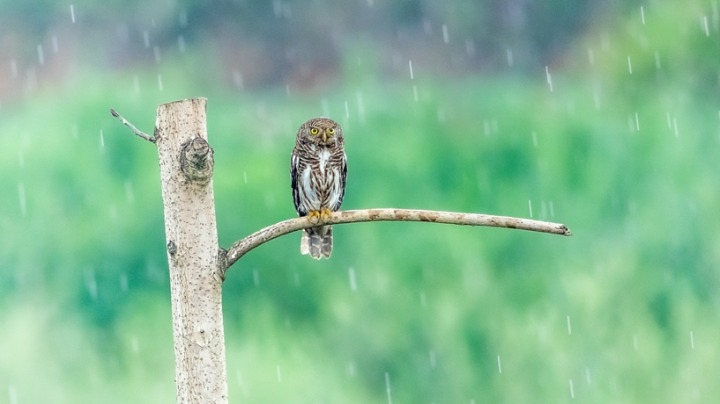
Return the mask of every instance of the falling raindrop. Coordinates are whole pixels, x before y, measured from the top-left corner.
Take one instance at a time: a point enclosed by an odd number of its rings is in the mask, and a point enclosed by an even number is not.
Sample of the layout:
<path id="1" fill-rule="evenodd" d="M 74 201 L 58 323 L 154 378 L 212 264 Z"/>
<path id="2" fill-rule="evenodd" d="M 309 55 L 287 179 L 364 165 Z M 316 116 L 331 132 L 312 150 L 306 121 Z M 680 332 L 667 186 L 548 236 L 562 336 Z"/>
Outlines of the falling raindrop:
<path id="1" fill-rule="evenodd" d="M 92 300 L 97 300 L 98 292 L 98 287 L 94 272 L 92 269 L 90 269 L 85 271 L 85 281 L 87 290 Z"/>
<path id="2" fill-rule="evenodd" d="M 419 95 L 417 87 L 417 85 L 413 84 L 413 98 L 415 102 L 418 102 L 419 100 Z"/>
<path id="3" fill-rule="evenodd" d="M 412 60 L 409 60 L 408 62 L 410 78 L 412 80 L 414 80 L 414 74 L 413 69 Z"/>
<path id="4" fill-rule="evenodd" d="M 638 342 L 637 335 L 633 335 L 632 341 L 633 343 L 633 348 L 636 352 L 638 349 Z"/>
<path id="5" fill-rule="evenodd" d="M 553 218 L 555 217 L 554 206 L 554 205 L 553 201 L 549 201 L 549 203 L 550 217 Z"/>
<path id="6" fill-rule="evenodd" d="M 389 374 L 388 372 L 385 372 L 385 380 L 386 392 L 387 396 L 388 404 L 392 404 L 391 388 Z"/>
<path id="7" fill-rule="evenodd" d="M 102 129 L 100 131 L 100 151 L 103 152 L 104 152 L 105 146 L 104 137 L 104 133 Z"/>
<path id="8" fill-rule="evenodd" d="M 634 116 L 635 118 L 635 127 L 636 131 L 640 131 L 639 119 L 638 112 L 635 112 Z"/>
<path id="9" fill-rule="evenodd" d="M 247 184 L 248 183 L 247 176 L 247 172 L 245 171 L 243 171 L 243 178 L 244 184 Z"/>
<path id="10" fill-rule="evenodd" d="M 139 341 L 138 337 L 134 335 L 131 338 L 130 343 L 131 347 L 131 351 L 136 354 L 140 352 Z"/>
<path id="11" fill-rule="evenodd" d="M 444 108 L 438 107 L 436 111 L 436 115 L 439 123 L 445 123 L 447 120 L 447 114 Z"/>
<path id="12" fill-rule="evenodd" d="M 76 22 L 75 15 L 74 5 L 72 3 L 70 6 L 71 22 L 74 24 Z"/>
<path id="13" fill-rule="evenodd" d="M 691 349 L 695 350 L 694 335 L 692 329 L 690 332 L 690 341 Z"/>
<path id="14" fill-rule="evenodd" d="M 706 36 L 708 37 L 710 36 L 709 29 L 708 17 L 706 15 L 702 17 L 702 19 L 701 23 Z"/>
<path id="15" fill-rule="evenodd" d="M 276 18 L 280 18 L 282 15 L 282 2 L 278 0 L 273 0 L 272 4 L 273 10 L 273 12 Z"/>
<path id="16" fill-rule="evenodd" d="M 570 317 L 568 314 L 566 317 L 567 329 L 567 331 L 569 335 L 572 335 L 572 329 L 571 324 Z"/>
<path id="17" fill-rule="evenodd" d="M 18 185 L 18 190 L 19 204 L 21 215 L 22 217 L 26 217 L 27 213 L 26 198 L 25 188 L 23 182 L 19 182 Z"/>
<path id="18" fill-rule="evenodd" d="M 8 394 L 9 404 L 16 404 L 18 403 L 17 392 L 15 387 L 11 385 L 9 386 L 8 387 Z"/>
<path id="19" fill-rule="evenodd" d="M 588 48 L 587 54 L 588 58 L 588 63 L 589 61 L 590 66 L 593 66 L 595 62 L 595 59 L 594 52 L 592 49 Z"/>
<path id="20" fill-rule="evenodd" d="M 508 66 L 511 67 L 514 65 L 514 57 L 513 52 L 511 48 L 507 48 L 506 51 L 506 58 Z"/>
<path id="21" fill-rule="evenodd" d="M 239 369 L 237 372 L 237 376 L 236 380 L 242 391 L 244 396 L 247 396 L 248 392 L 248 387 L 243 377 L 242 373 Z"/>
<path id="22" fill-rule="evenodd" d="M 51 39 L 52 49 L 54 54 L 57 54 L 59 51 L 59 46 L 58 39 L 56 35 L 52 35 Z"/>
<path id="23" fill-rule="evenodd" d="M 631 58 L 628 54 L 627 59 L 627 61 L 629 73 L 630 74 L 632 75 L 633 71 L 632 70 L 632 65 Z"/>
<path id="24" fill-rule="evenodd" d="M 590 371 L 588 367 L 586 367 L 585 370 L 585 376 L 586 382 L 589 386 L 591 383 L 591 375 Z"/>
<path id="25" fill-rule="evenodd" d="M 528 200 L 529 214 L 529 215 L 532 219 L 533 216 L 532 201 L 530 200 Z"/>
<path id="26" fill-rule="evenodd" d="M 186 50 L 186 43 L 183 35 L 179 35 L 178 38 L 178 48 L 179 52 L 184 53 Z"/>
<path id="27" fill-rule="evenodd" d="M 447 25 L 443 24 L 441 28 L 442 28 L 442 30 L 443 42 L 447 44 L 448 42 L 449 44 L 449 37 Z"/>
<path id="28" fill-rule="evenodd" d="M 158 74 L 158 85 L 159 91 L 163 91 L 163 84 L 162 75 L 160 74 Z"/>
<path id="29" fill-rule="evenodd" d="M 282 377 L 281 370 L 279 365 L 277 365 L 276 368 L 276 373 L 278 382 L 282 383 Z"/>
<path id="30" fill-rule="evenodd" d="M 549 86 L 550 91 L 553 92 L 553 88 L 552 77 L 549 71 L 549 68 L 546 64 L 545 68 L 546 78 L 547 83 Z"/>
<path id="31" fill-rule="evenodd" d="M 346 364 L 346 373 L 348 377 L 354 377 L 356 374 L 356 367 L 354 363 L 354 362 L 351 361 Z"/>
<path id="32" fill-rule="evenodd" d="M 500 355 L 497 355 L 497 361 L 498 373 L 501 374 L 502 374 L 502 368 L 501 359 Z"/>
<path id="33" fill-rule="evenodd" d="M 350 114 L 349 111 L 349 104 L 347 100 L 344 102 L 345 112 L 345 117 L 348 118 L 349 118 Z"/>
<path id="34" fill-rule="evenodd" d="M 232 78 L 233 82 L 238 89 L 242 90 L 244 85 L 243 81 L 243 77 L 241 73 L 237 70 L 233 70 L 232 74 Z"/>
<path id="35" fill-rule="evenodd" d="M 348 270 L 350 288 L 352 291 L 356 291 L 357 289 L 355 273 L 354 267 L 350 267 Z"/>
<path id="36" fill-rule="evenodd" d="M 259 277 L 259 273 L 257 269 L 253 269 L 253 281 L 255 286 L 259 286 L 260 281 Z"/>
<path id="37" fill-rule="evenodd" d="M 640 6 L 640 10 L 641 20 L 642 24 L 645 25 L 645 19 L 644 6 Z"/>
<path id="38" fill-rule="evenodd" d="M 37 46 L 37 51 L 38 61 L 40 65 L 43 65 L 45 60 L 44 55 L 43 45 L 39 44 Z"/>
<path id="39" fill-rule="evenodd" d="M 546 202 L 545 201 L 541 201 L 541 209 L 539 217 L 544 219 L 548 217 L 547 206 Z"/>
<path id="40" fill-rule="evenodd" d="M 138 75 L 134 75 L 133 78 L 133 84 L 134 92 L 137 94 L 141 93 L 140 92 L 140 84 L 139 77 Z"/>
<path id="41" fill-rule="evenodd" d="M 574 389 L 573 380 L 571 379 L 569 379 L 569 390 L 571 399 L 573 399 L 575 398 Z"/>

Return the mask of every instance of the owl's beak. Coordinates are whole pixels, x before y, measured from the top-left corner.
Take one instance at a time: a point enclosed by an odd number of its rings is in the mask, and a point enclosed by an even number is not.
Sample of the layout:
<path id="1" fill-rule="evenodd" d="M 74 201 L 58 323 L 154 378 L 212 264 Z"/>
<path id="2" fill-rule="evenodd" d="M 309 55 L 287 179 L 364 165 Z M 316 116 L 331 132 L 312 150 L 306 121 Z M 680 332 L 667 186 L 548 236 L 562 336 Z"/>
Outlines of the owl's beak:
<path id="1" fill-rule="evenodd" d="M 327 143 L 327 139 L 328 135 L 326 131 L 323 131 L 322 137 L 323 141 L 323 143 Z"/>

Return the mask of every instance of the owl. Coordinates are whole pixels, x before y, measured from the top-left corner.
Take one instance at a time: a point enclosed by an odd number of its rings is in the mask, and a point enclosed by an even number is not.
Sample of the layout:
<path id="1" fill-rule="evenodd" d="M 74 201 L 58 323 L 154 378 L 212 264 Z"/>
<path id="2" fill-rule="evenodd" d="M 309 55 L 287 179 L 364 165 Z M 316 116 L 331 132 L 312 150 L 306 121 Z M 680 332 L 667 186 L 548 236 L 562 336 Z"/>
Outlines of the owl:
<path id="1" fill-rule="evenodd" d="M 329 258 L 332 251 L 332 226 L 323 224 L 333 211 L 339 210 L 345 193 L 347 166 L 342 129 L 338 123 L 328 118 L 319 117 L 308 120 L 300 126 L 291 158 L 291 185 L 295 209 L 301 217 L 308 216 L 311 221 L 320 225 L 303 230 L 300 249 L 302 254 L 309 254 L 313 259 Z"/>

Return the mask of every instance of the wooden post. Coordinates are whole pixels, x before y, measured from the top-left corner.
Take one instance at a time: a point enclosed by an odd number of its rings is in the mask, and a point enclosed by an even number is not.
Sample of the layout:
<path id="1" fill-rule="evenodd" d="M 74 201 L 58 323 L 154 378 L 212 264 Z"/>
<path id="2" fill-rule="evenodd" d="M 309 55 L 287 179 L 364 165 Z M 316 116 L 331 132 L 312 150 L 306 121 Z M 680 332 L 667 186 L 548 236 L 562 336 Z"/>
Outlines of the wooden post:
<path id="1" fill-rule="evenodd" d="M 160 163 L 165 225 L 171 289 L 177 396 L 177 403 L 227 403 L 226 364 L 221 299 L 222 280 L 217 276 L 219 253 L 212 180 L 213 152 L 207 142 L 206 117 L 206 99 L 199 98 L 178 101 L 160 105 L 157 110 L 155 131 L 152 141 L 156 142 Z"/>

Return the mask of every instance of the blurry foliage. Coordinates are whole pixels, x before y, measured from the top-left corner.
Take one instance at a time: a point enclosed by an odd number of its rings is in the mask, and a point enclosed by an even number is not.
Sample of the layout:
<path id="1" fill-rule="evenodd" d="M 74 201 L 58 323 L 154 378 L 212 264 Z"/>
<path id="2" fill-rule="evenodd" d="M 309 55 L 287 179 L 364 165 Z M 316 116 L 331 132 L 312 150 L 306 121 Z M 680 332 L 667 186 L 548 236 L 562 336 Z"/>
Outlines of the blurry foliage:
<path id="1" fill-rule="evenodd" d="M 381 67 L 385 75 L 405 76 L 407 59 L 413 60 L 417 67 L 435 75 L 466 74 L 480 70 L 494 72 L 506 70 L 509 66 L 522 72 L 530 72 L 553 62 L 587 25 L 590 19 L 626 11 L 635 1 L 611 1 L 598 4 L 585 0 L 530 1 L 522 0 L 456 0 L 449 2 L 422 0 L 377 1 L 373 0 L 241 0 L 157 2 L 127 1 L 109 1 L 98 7 L 95 3 L 81 0 L 69 4 L 43 0 L 20 2 L 0 0 L 0 13 L 3 17 L 0 34 L 5 51 L 0 57 L 0 69 L 29 72 L 23 79 L 5 83 L 10 89 L 0 88 L 0 97 L 22 93 L 23 87 L 34 86 L 37 74 L 53 77 L 73 69 L 76 59 L 91 60 L 98 66 L 115 70 L 139 61 L 150 65 L 167 58 L 166 54 L 189 47 L 207 49 L 229 74 L 223 74 L 226 83 L 244 88 L 261 88 L 281 81 L 298 88 L 309 88 L 331 81 L 341 73 L 343 50 L 361 37 L 382 55 Z"/>
<path id="2" fill-rule="evenodd" d="M 129 134 L 107 111 L 113 106 L 147 132 L 152 129 L 155 105 L 178 98 L 208 96 L 208 127 L 216 158 L 215 191 L 221 244 L 225 246 L 259 228 L 294 215 L 289 188 L 289 155 L 299 123 L 316 114 L 336 117 L 345 128 L 349 166 L 346 209 L 393 206 L 480 212 L 536 218 L 567 223 L 576 235 L 570 238 L 503 230 L 406 223 L 382 223 L 336 226 L 333 259 L 318 263 L 300 255 L 298 234 L 275 240 L 251 252 L 230 270 L 223 288 L 230 400 L 257 402 L 378 402 L 386 400 L 388 385 L 394 402 L 561 402 L 574 398 L 595 402 L 708 402 L 720 396 L 716 380 L 720 360 L 715 341 L 718 330 L 718 191 L 719 106 L 717 50 L 720 29 L 714 2 L 696 1 L 689 5 L 657 1 L 640 8 L 606 3 L 605 13 L 589 18 L 593 6 L 546 2 L 573 24 L 545 24 L 547 47 L 528 43 L 527 48 L 557 58 L 550 65 L 552 92 L 541 65 L 449 79 L 418 63 L 411 81 L 405 55 L 389 79 L 384 64 L 393 59 L 371 34 L 332 40 L 338 71 L 337 83 L 300 91 L 299 86 L 278 84 L 256 92 L 224 82 L 232 76 L 221 40 L 213 49 L 196 19 L 226 21 L 221 15 L 243 15 L 226 33 L 254 32 L 259 40 L 291 41 L 326 34 L 336 21 L 315 24 L 302 2 L 240 2 L 189 4 L 180 12 L 167 4 L 143 16 L 141 3 L 130 3 L 120 24 L 147 25 L 151 14 L 169 42 L 182 30 L 187 36 L 187 50 L 163 48 L 162 62 L 111 73 L 85 65 L 63 83 L 38 89 L 28 101 L 1 104 L 0 129 L 5 142 L 0 151 L 0 224 L 6 233 L 0 246 L 0 321 L 5 329 L 0 346 L 0 401 L 37 402 L 169 402 L 174 398 L 172 335 L 157 156 L 153 147 Z M 494 9 L 459 0 L 446 9 L 430 2 L 402 1 L 348 5 L 346 22 L 358 30 L 382 15 L 402 32 L 422 31 L 428 18 L 437 41 L 438 22 L 447 21 L 453 40 L 460 29 L 485 31 L 467 15 L 493 21 Z M 291 25 L 274 30 L 263 25 L 287 8 L 292 11 Z M 86 20 L 100 10 L 76 2 L 74 10 Z M 125 28 L 128 43 L 143 30 Z M 337 13 L 335 2 L 313 2 Z M 532 10 L 543 7 L 537 2 L 516 2 Z M 515 52 L 542 65 L 544 58 Z M 108 20 L 122 11 L 110 4 Z M 186 13 L 188 23 L 167 17 Z M 397 37 L 413 47 L 412 35 Z M 537 41 L 527 33 L 517 40 Z"/>

